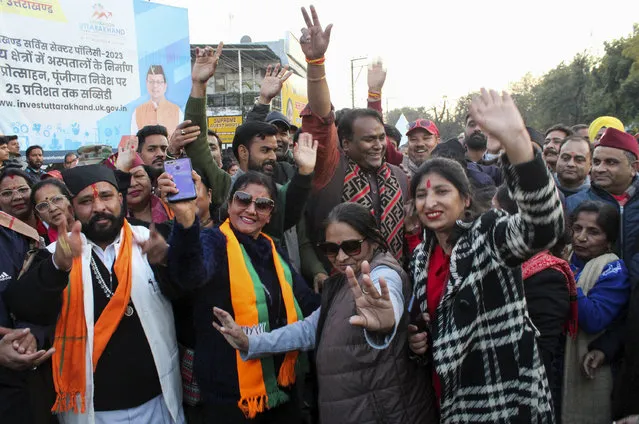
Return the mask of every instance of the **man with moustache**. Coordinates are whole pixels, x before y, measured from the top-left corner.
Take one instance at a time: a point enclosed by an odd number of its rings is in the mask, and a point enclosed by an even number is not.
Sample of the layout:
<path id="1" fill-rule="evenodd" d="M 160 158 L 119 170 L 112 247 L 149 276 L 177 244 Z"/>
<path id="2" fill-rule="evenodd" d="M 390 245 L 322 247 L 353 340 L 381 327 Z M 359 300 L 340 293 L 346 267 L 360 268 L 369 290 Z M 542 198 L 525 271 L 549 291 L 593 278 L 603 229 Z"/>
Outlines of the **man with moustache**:
<path id="1" fill-rule="evenodd" d="M 430 156 L 433 150 L 440 143 L 440 137 L 438 128 L 432 121 L 425 119 L 419 119 L 410 123 L 406 135 L 408 138 L 408 155 L 404 156 L 403 163 L 404 168 L 409 171 L 409 176 L 413 176 L 419 168 Z"/>
<path id="2" fill-rule="evenodd" d="M 557 184 L 557 188 L 567 197 L 590 188 L 590 179 L 589 175 L 591 168 L 592 156 L 590 144 L 584 137 L 573 135 L 566 138 L 559 148 L 559 152 L 558 159 L 556 163 L 556 171 L 555 180 Z"/>
<path id="3" fill-rule="evenodd" d="M 26 150 L 27 164 L 28 165 L 25 170 L 30 177 L 34 183 L 39 181 L 42 176 L 47 172 L 41 169 L 44 162 L 43 151 L 42 147 L 37 145 L 33 145 Z"/>
<path id="4" fill-rule="evenodd" d="M 222 50 L 222 42 L 215 51 L 210 46 L 203 49 L 196 49 L 196 58 L 192 71 L 192 90 L 186 106 L 186 119 L 199 126 L 200 132 L 196 140 L 185 145 L 186 154 L 191 158 L 194 167 L 203 171 L 211 184 L 212 192 L 212 203 L 218 207 L 226 203 L 232 182 L 243 172 L 254 170 L 272 176 L 276 165 L 277 130 L 273 125 L 259 121 L 248 121 L 237 128 L 233 142 L 233 150 L 241 168 L 232 176 L 220 169 L 211 157 L 207 141 L 206 86 L 209 79 L 214 75 Z M 301 218 L 310 190 L 314 167 L 307 164 L 314 163 L 318 146 L 298 148 L 294 153 L 297 168 L 295 173 L 288 183 L 279 187 L 275 209 L 269 223 L 264 229 L 265 233 L 279 241 L 285 232 L 297 224 Z M 284 74 L 274 78 L 285 78 Z"/>
<path id="5" fill-rule="evenodd" d="M 161 125 L 150 125 L 144 127 L 137 132 L 138 144 L 137 150 L 145 165 L 149 166 L 157 170 L 162 171 L 164 167 L 164 163 L 167 156 L 167 149 L 169 145 L 167 129 Z"/>
<path id="6" fill-rule="evenodd" d="M 64 227 L 59 233 L 58 241 L 39 253 L 38 259 L 18 281 L 10 284 L 3 297 L 7 305 L 17 318 L 42 325 L 56 325 L 54 342 L 53 377 L 57 399 L 53 409 L 67 423 L 151 422 L 172 424 L 184 422 L 177 345 L 171 303 L 161 294 L 154 271 L 161 258 L 147 258 L 147 250 L 159 236 L 143 227 L 131 226 L 124 218 L 122 200 L 113 171 L 101 165 L 89 165 L 63 171 L 64 181 L 73 195 L 72 201 L 77 220 L 68 235 Z"/>

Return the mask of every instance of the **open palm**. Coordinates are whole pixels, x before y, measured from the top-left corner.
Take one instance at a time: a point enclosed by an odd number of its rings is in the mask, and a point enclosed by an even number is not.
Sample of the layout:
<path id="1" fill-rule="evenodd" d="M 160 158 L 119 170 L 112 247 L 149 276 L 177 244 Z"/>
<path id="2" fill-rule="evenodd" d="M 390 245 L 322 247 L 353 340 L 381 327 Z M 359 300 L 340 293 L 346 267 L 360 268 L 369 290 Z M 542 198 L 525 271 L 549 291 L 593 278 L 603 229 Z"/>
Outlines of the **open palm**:
<path id="1" fill-rule="evenodd" d="M 381 278 L 379 282 L 381 294 L 376 289 L 370 277 L 370 266 L 368 262 L 364 261 L 361 267 L 362 276 L 360 285 L 352 269 L 349 266 L 346 271 L 346 276 L 355 300 L 357 314 L 350 318 L 350 324 L 362 327 L 370 331 L 385 332 L 390 332 L 393 328 L 395 324 L 395 319 L 393 306 L 385 279 Z"/>
<path id="2" fill-rule="evenodd" d="M 332 24 L 329 24 L 324 31 L 319 21 L 317 12 L 314 6 L 310 6 L 312 20 L 305 8 L 302 8 L 302 13 L 307 27 L 302 29 L 302 36 L 300 40 L 301 48 L 307 59 L 313 60 L 323 57 L 328 47 L 330 40 L 330 36 L 332 28 Z"/>
<path id="3" fill-rule="evenodd" d="M 293 154 L 295 162 L 298 167 L 300 174 L 304 175 L 308 175 L 313 172 L 316 164 L 318 141 L 313 139 L 311 133 L 301 133 L 297 143 L 294 145 Z"/>
<path id="4" fill-rule="evenodd" d="M 268 66 L 260 87 L 260 96 L 269 101 L 269 102 L 281 92 L 284 82 L 291 76 L 293 72 L 289 70 L 288 65 L 280 68 L 279 63 L 274 66 Z"/>
<path id="5" fill-rule="evenodd" d="M 206 83 L 215 73 L 223 48 L 223 44 L 221 41 L 215 50 L 210 46 L 203 49 L 199 48 L 196 48 L 196 59 L 192 69 L 192 79 L 199 82 Z"/>

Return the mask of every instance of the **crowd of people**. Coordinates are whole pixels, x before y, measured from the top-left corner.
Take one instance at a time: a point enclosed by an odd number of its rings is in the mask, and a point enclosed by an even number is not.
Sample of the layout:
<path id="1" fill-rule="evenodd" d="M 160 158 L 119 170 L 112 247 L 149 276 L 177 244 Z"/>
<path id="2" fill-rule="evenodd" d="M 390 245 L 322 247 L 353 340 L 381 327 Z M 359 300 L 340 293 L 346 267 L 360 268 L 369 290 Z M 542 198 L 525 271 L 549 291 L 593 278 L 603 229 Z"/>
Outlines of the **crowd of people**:
<path id="1" fill-rule="evenodd" d="M 322 26 L 315 8 L 301 9 L 305 23 L 300 40 L 307 64 L 307 103 L 299 130 L 270 105 L 292 72 L 277 65 L 267 68 L 258 98 L 234 136 L 231 153 L 223 150 L 220 138 L 207 127 L 206 86 L 214 75 L 224 45 L 196 49 L 191 92 L 175 129 L 146 124 L 113 154 L 87 160 L 75 153 L 66 154 L 61 171 L 43 171 L 43 148 L 30 145 L 23 161 L 17 136 L 0 136 L 0 416 L 2 423 L 323 423 L 639 423 L 639 292 L 635 288 L 639 275 L 639 141 L 615 117 L 602 117 L 587 125 L 555 125 L 543 133 L 526 126 L 510 95 L 483 89 L 471 104 L 461 136 L 442 141 L 436 123 L 423 117 L 407 125 L 407 146 L 399 146 L 403 134 L 383 121 L 381 105 L 386 72 L 379 63 L 368 69 L 368 108 L 334 110 L 325 65 L 332 25 Z M 196 198 L 173 202 L 181 189 L 166 162 L 189 157 Z M 148 72 L 161 83 L 163 73 L 153 68 Z"/>

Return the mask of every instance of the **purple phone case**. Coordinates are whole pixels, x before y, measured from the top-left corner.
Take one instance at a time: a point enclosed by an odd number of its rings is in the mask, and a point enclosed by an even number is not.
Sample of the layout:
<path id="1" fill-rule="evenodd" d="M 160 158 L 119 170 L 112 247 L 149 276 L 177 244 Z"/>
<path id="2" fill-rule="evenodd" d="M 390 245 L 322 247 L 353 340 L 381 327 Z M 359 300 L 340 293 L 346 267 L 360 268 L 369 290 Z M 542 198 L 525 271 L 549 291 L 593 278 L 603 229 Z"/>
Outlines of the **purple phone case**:
<path id="1" fill-rule="evenodd" d="M 173 180 L 180 193 L 167 196 L 167 200 L 170 202 L 175 202 L 195 199 L 197 196 L 196 188 L 192 178 L 192 166 L 189 158 L 183 158 L 170 161 L 166 161 L 164 166 L 166 172 L 173 176 Z"/>

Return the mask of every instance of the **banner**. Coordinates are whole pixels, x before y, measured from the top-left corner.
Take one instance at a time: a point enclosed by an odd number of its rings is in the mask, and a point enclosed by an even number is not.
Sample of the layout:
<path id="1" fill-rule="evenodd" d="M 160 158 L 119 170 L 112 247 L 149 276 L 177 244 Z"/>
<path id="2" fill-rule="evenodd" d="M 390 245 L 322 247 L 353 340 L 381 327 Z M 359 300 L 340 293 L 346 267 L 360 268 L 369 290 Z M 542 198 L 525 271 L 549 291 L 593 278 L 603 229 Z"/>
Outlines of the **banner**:
<path id="1" fill-rule="evenodd" d="M 226 148 L 226 144 L 232 144 L 233 139 L 235 134 L 236 128 L 242 124 L 242 115 L 234 115 L 230 116 L 208 116 L 208 128 L 217 133 Z"/>
<path id="2" fill-rule="evenodd" d="M 187 10 L 138 0 L 106 0 L 88 1 L 66 0 L 0 0 L 0 134 L 18 134 L 22 150 L 32 145 L 41 145 L 46 152 L 75 150 L 83 145 L 104 144 L 116 147 L 123 136 L 133 134 L 144 125 L 160 124 L 166 126 L 170 134 L 183 118 L 183 111 L 190 88 L 190 52 Z"/>

